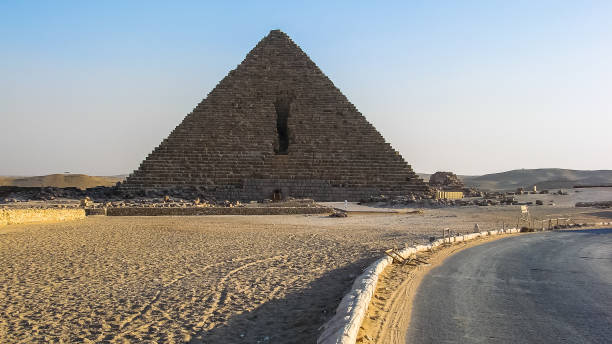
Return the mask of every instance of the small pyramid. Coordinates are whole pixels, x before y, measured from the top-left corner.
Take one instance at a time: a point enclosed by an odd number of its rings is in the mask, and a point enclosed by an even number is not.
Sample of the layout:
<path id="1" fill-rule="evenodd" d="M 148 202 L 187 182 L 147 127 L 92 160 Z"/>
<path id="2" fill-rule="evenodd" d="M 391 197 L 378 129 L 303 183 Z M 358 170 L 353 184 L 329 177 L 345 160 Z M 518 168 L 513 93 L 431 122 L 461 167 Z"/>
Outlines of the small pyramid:
<path id="1" fill-rule="evenodd" d="M 321 201 L 358 200 L 374 195 L 398 195 L 426 190 L 426 186 L 403 159 L 303 51 L 285 33 L 274 29 L 251 50 L 241 64 L 224 78 L 141 164 L 125 181 L 123 187 L 129 189 L 156 190 L 172 188 L 198 188 L 217 198 L 245 200 L 276 199 L 290 196 L 298 198 L 306 197 Z"/>

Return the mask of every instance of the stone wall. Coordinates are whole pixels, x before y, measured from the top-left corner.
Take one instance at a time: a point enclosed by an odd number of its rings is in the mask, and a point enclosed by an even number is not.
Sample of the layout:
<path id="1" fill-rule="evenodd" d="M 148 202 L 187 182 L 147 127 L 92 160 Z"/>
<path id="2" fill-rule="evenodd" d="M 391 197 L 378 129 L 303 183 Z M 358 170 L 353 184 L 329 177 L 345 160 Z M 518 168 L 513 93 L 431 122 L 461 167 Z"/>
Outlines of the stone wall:
<path id="1" fill-rule="evenodd" d="M 200 207 L 178 208 L 149 208 L 127 207 L 125 208 L 110 208 L 106 209 L 106 216 L 191 216 L 214 215 L 281 215 L 304 214 L 330 214 L 334 209 L 322 207 L 235 207 L 231 208 L 221 207 Z"/>
<path id="2" fill-rule="evenodd" d="M 12 224 L 21 224 L 43 222 L 55 222 L 81 219 L 85 218 L 85 211 L 82 209 L 57 209 L 52 208 L 48 209 L 0 209 L 0 226 Z"/>
<path id="3" fill-rule="evenodd" d="M 222 198 L 248 200 L 272 198 L 275 190 L 280 189 L 284 197 L 309 197 L 319 201 L 358 200 L 376 195 L 398 195 L 426 190 L 426 186 L 399 154 L 366 119 L 302 50 L 285 33 L 275 30 L 259 42 L 236 69 L 232 70 L 141 164 L 126 180 L 122 188 L 130 190 L 193 186 L 212 188 Z"/>
<path id="4" fill-rule="evenodd" d="M 107 214 L 107 208 L 86 208 L 85 211 L 86 216 L 97 216 L 95 215 L 106 216 Z"/>

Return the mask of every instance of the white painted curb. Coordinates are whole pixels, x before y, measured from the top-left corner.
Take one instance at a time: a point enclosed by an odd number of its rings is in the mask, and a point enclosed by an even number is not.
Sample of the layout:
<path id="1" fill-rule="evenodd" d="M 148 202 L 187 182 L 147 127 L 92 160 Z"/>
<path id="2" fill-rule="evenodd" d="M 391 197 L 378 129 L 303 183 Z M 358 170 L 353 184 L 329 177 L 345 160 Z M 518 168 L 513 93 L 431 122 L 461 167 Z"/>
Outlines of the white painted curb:
<path id="1" fill-rule="evenodd" d="M 389 257 L 383 257 L 376 261 L 365 269 L 361 275 L 357 277 L 350 291 L 344 296 L 336 310 L 336 314 L 326 323 L 321 327 L 323 331 L 317 340 L 317 344 L 352 344 L 356 343 L 357 335 L 366 313 L 372 297 L 374 293 L 379 275 L 393 260 Z M 520 231 L 515 228 L 504 230 L 495 230 L 464 235 L 457 236 L 444 239 L 439 239 L 428 245 L 418 245 L 406 248 L 400 251 L 400 254 L 405 257 L 417 252 L 422 252 L 441 245 L 445 242 L 453 243 L 471 240 L 478 237 L 508 233 L 516 233 Z"/>

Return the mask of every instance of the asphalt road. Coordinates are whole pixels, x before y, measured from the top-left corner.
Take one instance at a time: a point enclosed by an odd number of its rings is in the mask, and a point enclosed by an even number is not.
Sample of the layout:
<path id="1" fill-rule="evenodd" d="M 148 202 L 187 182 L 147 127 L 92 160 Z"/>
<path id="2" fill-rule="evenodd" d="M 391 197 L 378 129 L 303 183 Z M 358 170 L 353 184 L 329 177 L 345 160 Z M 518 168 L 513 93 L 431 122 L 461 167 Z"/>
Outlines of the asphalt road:
<path id="1" fill-rule="evenodd" d="M 537 233 L 501 239 L 461 251 L 430 272 L 419 287 L 413 307 L 411 324 L 407 334 L 407 343 L 612 343 L 612 229 Z"/>

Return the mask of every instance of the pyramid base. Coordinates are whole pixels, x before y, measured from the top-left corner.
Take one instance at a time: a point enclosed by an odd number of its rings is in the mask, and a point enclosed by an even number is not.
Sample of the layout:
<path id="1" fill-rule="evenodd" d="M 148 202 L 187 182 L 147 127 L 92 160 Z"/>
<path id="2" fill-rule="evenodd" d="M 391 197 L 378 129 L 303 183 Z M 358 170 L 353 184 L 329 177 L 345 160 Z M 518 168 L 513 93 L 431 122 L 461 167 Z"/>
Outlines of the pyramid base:
<path id="1" fill-rule="evenodd" d="M 245 179 L 241 185 L 204 186 L 196 185 L 145 185 L 125 184 L 120 187 L 122 191 L 132 193 L 136 196 L 145 196 L 166 194 L 186 198 L 192 198 L 197 197 L 211 199 L 247 202 L 252 201 L 259 201 L 267 199 L 274 200 L 283 200 L 289 198 L 308 198 L 323 202 L 344 201 L 358 202 L 374 196 L 384 195 L 389 197 L 396 196 L 403 196 L 414 193 L 427 193 L 427 187 L 423 185 L 396 185 L 383 187 L 375 186 L 357 186 L 345 184 L 334 184 L 324 180 L 271 179 Z"/>

